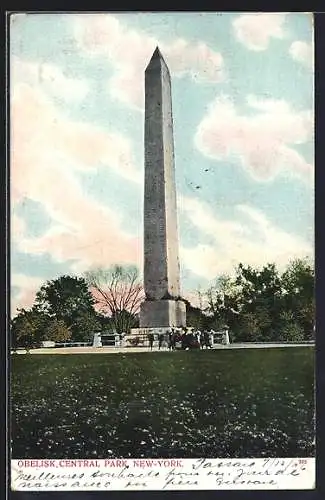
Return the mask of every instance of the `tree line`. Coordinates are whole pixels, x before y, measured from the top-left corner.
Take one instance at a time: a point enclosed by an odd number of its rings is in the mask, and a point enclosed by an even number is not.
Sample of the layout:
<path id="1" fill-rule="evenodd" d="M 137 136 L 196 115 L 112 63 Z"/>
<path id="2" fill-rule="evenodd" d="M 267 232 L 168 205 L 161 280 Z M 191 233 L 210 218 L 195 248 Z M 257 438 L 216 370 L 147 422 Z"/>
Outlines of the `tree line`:
<path id="1" fill-rule="evenodd" d="M 11 344 L 13 348 L 18 346 L 27 347 L 40 345 L 44 341 L 49 340 L 57 342 L 91 342 L 95 332 L 108 333 L 118 333 L 127 332 L 133 327 L 138 327 L 138 308 L 144 297 L 143 289 L 140 282 L 138 270 L 133 267 L 115 266 L 108 270 L 99 269 L 88 272 L 83 277 L 65 275 L 53 280 L 48 281 L 40 287 L 32 307 L 28 309 L 19 309 L 17 314 L 11 321 L 10 327 L 11 333 Z"/>
<path id="2" fill-rule="evenodd" d="M 256 269 L 248 265 L 238 264 L 233 275 L 224 275 L 215 280 L 215 283 L 203 292 L 199 291 L 198 296 L 200 306 L 195 312 L 193 320 L 191 316 L 192 312 L 190 307 L 188 316 L 190 321 L 196 321 L 199 328 L 211 328 L 218 329 L 225 325 L 229 326 L 231 342 L 240 342 L 309 341 L 314 339 L 315 333 L 315 297 L 314 290 L 315 282 L 314 269 L 308 259 L 294 259 L 282 273 L 277 268 L 275 264 L 268 264 L 260 269 Z"/>
<path id="3" fill-rule="evenodd" d="M 201 330 L 210 329 L 218 330 L 228 325 L 231 342 L 305 341 L 314 339 L 315 298 L 314 293 L 314 269 L 308 259 L 296 259 L 290 263 L 284 271 L 280 273 L 275 264 L 268 264 L 260 269 L 247 265 L 239 264 L 232 275 L 219 276 L 212 285 L 205 290 L 197 291 L 197 307 L 184 299 L 187 305 L 187 324 Z M 28 347 L 40 345 L 43 340 L 83 342 L 91 342 L 95 333 L 128 332 L 131 328 L 139 326 L 139 307 L 144 298 L 144 293 L 137 268 L 115 266 L 108 270 L 99 269 L 87 273 L 81 277 L 65 275 L 53 280 L 48 281 L 40 287 L 32 307 L 28 309 L 20 309 L 10 324 L 12 347 Z"/>

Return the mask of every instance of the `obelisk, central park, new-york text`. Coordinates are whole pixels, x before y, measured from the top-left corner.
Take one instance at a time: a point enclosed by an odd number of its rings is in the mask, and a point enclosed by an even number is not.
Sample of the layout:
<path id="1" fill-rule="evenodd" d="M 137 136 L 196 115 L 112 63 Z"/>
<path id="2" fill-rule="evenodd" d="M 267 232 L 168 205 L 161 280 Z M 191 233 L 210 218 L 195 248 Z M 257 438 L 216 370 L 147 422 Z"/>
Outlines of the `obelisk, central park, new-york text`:
<path id="1" fill-rule="evenodd" d="M 173 120 L 172 113 L 171 82 L 169 70 L 157 46 L 145 72 L 145 176 L 144 199 L 144 280 L 145 300 L 141 306 L 140 315 L 140 328 L 174 327 L 185 326 L 186 322 L 186 305 L 180 298 L 180 277 L 179 252 L 174 155 Z"/>

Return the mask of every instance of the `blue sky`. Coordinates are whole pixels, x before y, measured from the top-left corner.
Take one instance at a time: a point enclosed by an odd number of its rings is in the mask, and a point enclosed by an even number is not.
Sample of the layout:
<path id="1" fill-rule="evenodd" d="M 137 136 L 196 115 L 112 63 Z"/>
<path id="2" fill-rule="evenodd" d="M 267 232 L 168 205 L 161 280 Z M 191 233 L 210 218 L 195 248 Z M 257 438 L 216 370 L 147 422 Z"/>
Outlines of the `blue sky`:
<path id="1" fill-rule="evenodd" d="M 271 261 L 283 268 L 292 257 L 313 256 L 313 195 L 314 148 L 313 143 L 313 46 L 312 15 L 307 13 L 168 13 L 78 14 L 18 14 L 11 16 L 10 45 L 11 80 L 11 108 L 12 284 L 13 308 L 30 305 L 40 284 L 63 273 L 81 274 L 90 267 L 108 267 L 116 263 L 142 265 L 143 133 L 144 70 L 156 45 L 160 48 L 171 71 L 182 287 L 188 298 L 198 286 L 203 288 L 218 275 L 230 272 L 239 261 L 258 266 Z"/>

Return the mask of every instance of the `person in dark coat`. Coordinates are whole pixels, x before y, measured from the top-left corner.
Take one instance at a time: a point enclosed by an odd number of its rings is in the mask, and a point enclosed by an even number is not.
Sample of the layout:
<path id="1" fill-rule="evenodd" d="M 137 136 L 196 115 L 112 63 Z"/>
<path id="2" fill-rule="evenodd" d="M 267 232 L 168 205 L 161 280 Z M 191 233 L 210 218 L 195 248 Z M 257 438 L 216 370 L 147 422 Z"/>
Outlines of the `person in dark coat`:
<path id="1" fill-rule="evenodd" d="M 159 334 L 158 339 L 158 350 L 160 350 L 163 344 L 164 340 L 164 334 L 160 333 L 162 334 Z"/>
<path id="2" fill-rule="evenodd" d="M 169 331 L 168 331 L 167 335 L 168 349 L 171 350 L 172 348 L 172 339 L 173 331 L 171 330 Z"/>
<path id="3" fill-rule="evenodd" d="M 153 348 L 154 337 L 154 334 L 150 332 L 148 335 L 149 345 L 151 352 Z"/>

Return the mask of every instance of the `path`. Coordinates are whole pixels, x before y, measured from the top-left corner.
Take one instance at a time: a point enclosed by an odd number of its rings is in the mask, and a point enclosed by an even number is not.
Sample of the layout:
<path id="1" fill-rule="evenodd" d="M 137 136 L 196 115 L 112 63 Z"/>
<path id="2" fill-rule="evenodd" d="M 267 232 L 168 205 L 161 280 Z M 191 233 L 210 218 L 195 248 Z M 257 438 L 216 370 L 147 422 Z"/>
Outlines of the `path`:
<path id="1" fill-rule="evenodd" d="M 119 353 L 150 352 L 149 347 L 101 347 L 97 348 L 93 347 L 67 347 L 65 348 L 39 348 L 30 350 L 30 354 L 114 354 Z M 315 347 L 315 343 L 292 344 L 250 343 L 233 343 L 235 344 L 223 345 L 216 345 L 212 350 L 218 350 L 264 348 L 303 347 Z M 25 354 L 26 350 L 19 350 L 16 354 Z M 158 348 L 154 346 L 152 352 L 158 352 Z M 160 352 L 169 352 L 168 349 L 163 348 Z"/>

